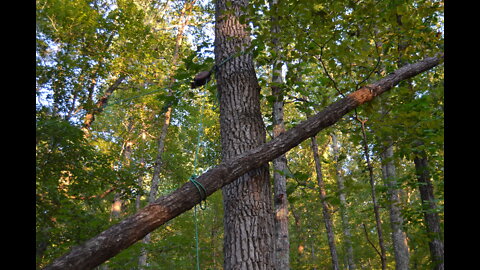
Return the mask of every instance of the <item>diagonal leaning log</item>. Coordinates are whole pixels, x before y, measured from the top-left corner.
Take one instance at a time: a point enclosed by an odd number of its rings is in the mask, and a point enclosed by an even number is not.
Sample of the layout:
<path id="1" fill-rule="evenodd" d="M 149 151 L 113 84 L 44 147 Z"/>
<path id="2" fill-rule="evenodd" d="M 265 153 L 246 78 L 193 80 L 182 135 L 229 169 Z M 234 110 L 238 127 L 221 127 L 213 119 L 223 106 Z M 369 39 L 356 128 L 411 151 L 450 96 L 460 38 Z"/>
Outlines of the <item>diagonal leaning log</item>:
<path id="1" fill-rule="evenodd" d="M 201 175 L 196 179 L 204 186 L 208 196 L 236 179 L 251 170 L 257 168 L 283 154 L 297 145 L 338 121 L 346 114 L 362 104 L 387 91 L 402 81 L 428 70 L 443 62 L 443 54 L 428 58 L 413 64 L 406 65 L 385 77 L 354 92 L 330 105 L 317 114 L 311 117 L 272 140 L 244 154 L 231 159 L 220 164 Z M 189 181 L 173 192 L 158 199 L 133 215 L 128 217 L 79 246 L 73 247 L 70 252 L 58 258 L 44 269 L 91 269 L 99 265 L 133 244 L 163 224 L 190 209 L 200 202 L 201 198 L 196 187 Z"/>

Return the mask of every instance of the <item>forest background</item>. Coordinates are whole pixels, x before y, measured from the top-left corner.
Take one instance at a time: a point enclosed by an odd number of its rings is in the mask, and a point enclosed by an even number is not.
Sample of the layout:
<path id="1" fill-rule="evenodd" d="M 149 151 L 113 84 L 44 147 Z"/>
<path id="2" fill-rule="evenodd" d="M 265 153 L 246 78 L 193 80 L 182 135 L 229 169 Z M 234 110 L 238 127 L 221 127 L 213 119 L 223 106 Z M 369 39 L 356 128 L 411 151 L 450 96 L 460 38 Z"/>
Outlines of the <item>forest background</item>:
<path id="1" fill-rule="evenodd" d="M 36 13 L 36 266 L 41 269 L 74 246 L 80 244 L 151 202 L 155 198 L 175 190 L 194 174 L 198 175 L 220 162 L 219 103 L 214 80 L 199 88 L 191 89 L 190 84 L 195 74 L 213 67 L 213 3 L 205 1 L 144 1 L 138 0 L 100 1 L 39 1 Z M 392 188 L 398 192 L 398 205 L 409 252 L 410 269 L 432 269 L 434 264 L 429 244 L 436 239 L 443 240 L 444 162 L 443 141 L 443 68 L 439 67 L 408 80 L 347 116 L 335 125 L 316 136 L 324 185 L 320 186 L 310 139 L 286 153 L 288 169 L 284 172 L 289 209 L 288 217 L 290 268 L 295 269 L 328 269 L 332 266 L 331 248 L 327 236 L 322 205 L 329 211 L 340 265 L 343 270 L 349 264 L 349 247 L 357 269 L 380 269 L 381 263 L 369 170 L 372 169 L 388 269 L 394 269 L 396 263 L 390 215 Z M 283 61 L 285 127 L 289 128 L 364 84 L 374 81 L 402 66 L 443 51 L 443 1 L 286 1 L 278 4 L 279 14 L 289 14 L 281 18 L 280 53 L 273 51 L 270 8 L 267 2 L 252 0 L 242 21 L 250 26 L 252 41 L 251 48 L 261 89 L 261 106 L 268 139 L 274 138 L 272 64 L 275 59 Z M 176 218 L 150 234 L 148 241 L 139 241 L 99 267 L 105 269 L 192 269 L 196 260 L 195 223 L 198 227 L 201 264 L 203 269 L 223 269 L 223 210 L 221 192 L 216 192 L 207 199 L 206 209 L 197 211 L 197 224 L 191 210 Z M 427 160 L 428 183 L 420 182 L 415 159 Z M 436 214 L 441 231 L 433 235 L 426 221 L 427 214 Z M 395 186 L 391 186 L 385 174 L 387 165 L 395 167 Z M 421 188 L 430 183 L 433 193 L 428 203 L 421 196 Z M 359 119 L 365 120 L 366 142 Z M 371 164 L 365 162 L 365 152 L 369 155 Z"/>

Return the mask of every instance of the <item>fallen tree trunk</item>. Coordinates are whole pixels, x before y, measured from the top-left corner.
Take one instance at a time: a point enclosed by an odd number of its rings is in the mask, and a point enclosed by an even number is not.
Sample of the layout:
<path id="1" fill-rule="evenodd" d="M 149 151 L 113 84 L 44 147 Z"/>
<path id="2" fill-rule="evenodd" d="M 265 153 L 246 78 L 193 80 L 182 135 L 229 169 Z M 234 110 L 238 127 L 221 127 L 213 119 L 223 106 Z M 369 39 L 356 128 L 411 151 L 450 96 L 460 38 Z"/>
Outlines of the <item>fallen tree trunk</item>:
<path id="1" fill-rule="evenodd" d="M 443 55 L 427 58 L 419 62 L 405 66 L 375 83 L 365 86 L 327 107 L 322 111 L 268 142 L 246 153 L 226 161 L 207 171 L 196 179 L 203 185 L 208 196 L 249 171 L 255 169 L 285 153 L 305 140 L 315 135 L 320 131 L 336 123 L 343 116 L 357 107 L 390 89 L 402 81 L 435 67 L 443 61 Z M 57 259 L 43 269 L 92 269 L 136 242 L 155 229 L 184 212 L 190 209 L 201 201 L 201 195 L 196 187 L 191 182 L 187 182 L 182 186 L 173 192 L 158 199 L 133 215 L 125 219 L 82 244 L 72 248 L 70 252 Z"/>

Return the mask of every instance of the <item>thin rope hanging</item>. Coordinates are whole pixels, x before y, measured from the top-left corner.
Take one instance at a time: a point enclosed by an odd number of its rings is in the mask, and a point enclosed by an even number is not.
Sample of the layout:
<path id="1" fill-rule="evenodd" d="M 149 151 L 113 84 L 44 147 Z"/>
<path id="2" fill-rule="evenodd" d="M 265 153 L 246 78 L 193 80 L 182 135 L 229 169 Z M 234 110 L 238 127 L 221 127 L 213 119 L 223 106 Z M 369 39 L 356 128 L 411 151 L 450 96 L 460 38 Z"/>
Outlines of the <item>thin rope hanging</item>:
<path id="1" fill-rule="evenodd" d="M 201 183 L 196 180 L 197 176 L 195 173 L 197 169 L 198 161 L 198 157 L 201 144 L 201 139 L 203 131 L 203 118 L 204 102 L 200 102 L 202 103 L 200 111 L 200 120 L 198 126 L 197 144 L 196 147 L 194 159 L 194 165 L 193 172 L 189 180 L 191 182 L 192 182 L 197 189 L 199 193 L 201 198 L 200 205 L 200 209 L 204 210 L 206 207 L 206 202 L 207 194 L 205 189 Z M 196 270 L 200 270 L 200 255 L 199 240 L 198 229 L 197 208 L 197 204 L 194 207 L 194 214 L 195 234 L 196 256 Z M 204 204 L 201 203 L 204 202 Z"/>

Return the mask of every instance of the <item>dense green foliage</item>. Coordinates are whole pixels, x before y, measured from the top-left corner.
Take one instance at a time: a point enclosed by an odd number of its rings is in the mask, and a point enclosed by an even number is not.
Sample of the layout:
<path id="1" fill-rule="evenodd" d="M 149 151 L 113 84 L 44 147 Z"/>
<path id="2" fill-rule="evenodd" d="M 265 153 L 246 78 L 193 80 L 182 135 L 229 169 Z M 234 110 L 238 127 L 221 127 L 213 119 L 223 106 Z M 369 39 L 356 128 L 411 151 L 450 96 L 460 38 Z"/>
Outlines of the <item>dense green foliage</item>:
<path id="1" fill-rule="evenodd" d="M 36 109 L 36 227 L 37 267 L 41 268 L 57 257 L 118 221 L 111 213 L 113 198 L 118 195 L 122 201 L 121 217 L 132 214 L 147 203 L 160 132 L 167 106 L 173 107 L 172 121 L 166 138 L 158 194 L 166 194 L 183 184 L 194 173 L 198 174 L 220 162 L 219 108 L 214 81 L 202 88 L 190 89 L 190 81 L 199 70 L 208 70 L 213 64 L 213 3 L 207 1 L 90 0 L 37 0 L 36 55 Z M 431 0 L 385 1 L 362 0 L 318 1 L 297 0 L 279 1 L 281 34 L 278 38 L 283 49 L 280 56 L 271 51 L 270 11 L 264 1 L 252 0 L 247 16 L 240 19 L 251 26 L 257 75 L 261 85 L 262 109 L 270 140 L 272 133 L 270 77 L 272 59 L 281 59 L 285 64 L 285 119 L 287 129 L 344 95 L 402 66 L 443 51 L 443 2 Z M 427 236 L 413 160 L 414 151 L 423 150 L 427 153 L 439 216 L 443 219 L 443 71 L 441 67 L 404 82 L 388 93 L 355 111 L 366 123 L 369 148 L 373 163 L 387 247 L 389 269 L 393 269 L 394 263 L 387 206 L 386 188 L 381 179 L 380 155 L 387 142 L 393 142 L 396 167 L 411 261 L 411 269 L 431 269 Z M 340 140 L 340 163 L 345 175 L 347 210 L 350 220 L 356 265 L 369 269 L 380 269 L 380 260 L 366 239 L 362 224 L 366 225 L 370 240 L 377 241 L 360 126 L 352 113 L 317 137 L 321 152 L 328 202 L 331 207 L 340 262 L 343 267 L 346 263 L 335 166 L 329 133 L 335 132 Z M 309 140 L 287 153 L 289 171 L 287 182 L 289 206 L 291 269 L 328 269 L 331 265 Z M 136 269 L 142 246 L 148 251 L 150 269 L 192 269 L 195 264 L 195 247 L 193 211 L 189 211 L 153 232 L 150 244 L 137 243 L 106 263 L 110 269 Z M 222 269 L 223 211 L 220 191 L 207 199 L 207 209 L 198 212 L 202 269 Z M 106 106 L 96 117 L 88 136 L 81 129 L 85 117 L 108 87 L 122 75 L 127 77 L 110 97 Z M 190 17 L 181 44 L 176 44 L 177 33 L 185 14 Z M 195 151 L 200 146 L 197 171 L 193 172 Z M 197 145 L 200 122 L 203 126 L 201 143 Z M 176 48 L 179 61 L 172 65 Z M 185 9 L 187 3 L 194 3 L 192 9 Z"/>

